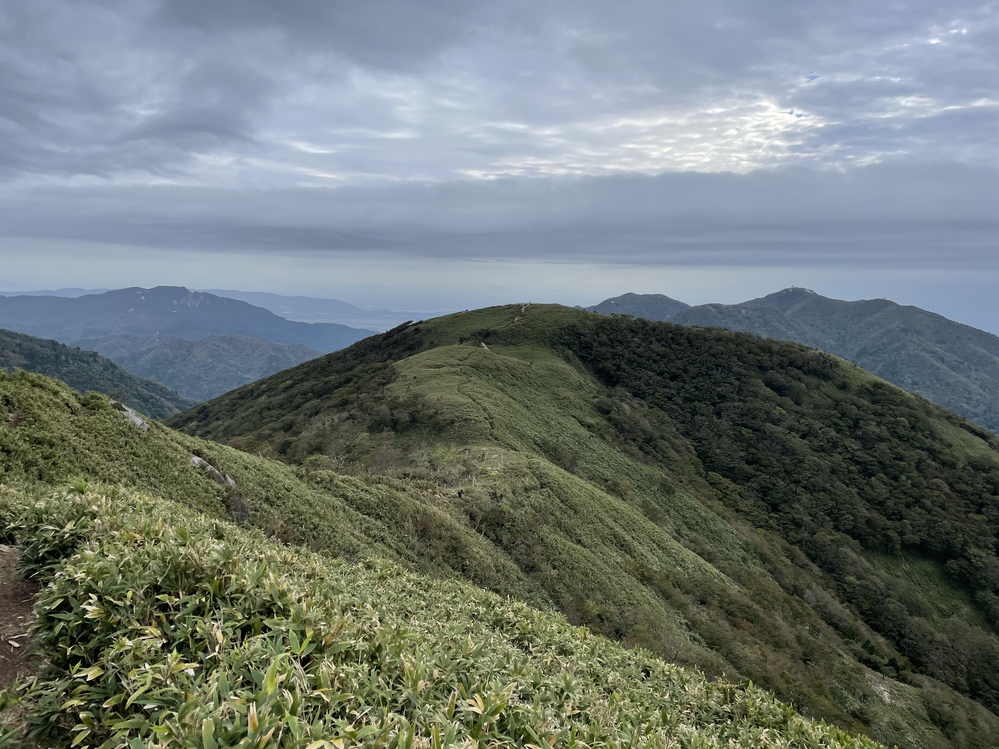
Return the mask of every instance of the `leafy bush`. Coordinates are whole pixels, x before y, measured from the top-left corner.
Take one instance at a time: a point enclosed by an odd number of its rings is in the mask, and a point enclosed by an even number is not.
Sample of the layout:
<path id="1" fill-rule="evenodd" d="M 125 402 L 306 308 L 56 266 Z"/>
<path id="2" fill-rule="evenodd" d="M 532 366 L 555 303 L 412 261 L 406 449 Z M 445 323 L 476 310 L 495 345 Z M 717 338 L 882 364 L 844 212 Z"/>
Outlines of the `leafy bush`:
<path id="1" fill-rule="evenodd" d="M 117 489 L 100 487 L 85 494 L 59 493 L 33 503 L 13 492 L 0 493 L 0 506 L 12 507 L 27 569 L 47 583 L 38 598 L 37 646 L 45 664 L 36 678 L 22 687 L 21 704 L 27 706 L 26 738 L 41 745 L 184 747 L 248 746 L 329 747 L 557 746 L 740 747 L 875 747 L 873 743 L 806 720 L 759 689 L 716 683 L 572 627 L 559 618 L 467 586 L 419 578 L 387 564 L 347 565 L 269 543 L 256 534 L 198 516 L 169 503 Z M 7 734 L 8 745 L 26 737 Z"/>

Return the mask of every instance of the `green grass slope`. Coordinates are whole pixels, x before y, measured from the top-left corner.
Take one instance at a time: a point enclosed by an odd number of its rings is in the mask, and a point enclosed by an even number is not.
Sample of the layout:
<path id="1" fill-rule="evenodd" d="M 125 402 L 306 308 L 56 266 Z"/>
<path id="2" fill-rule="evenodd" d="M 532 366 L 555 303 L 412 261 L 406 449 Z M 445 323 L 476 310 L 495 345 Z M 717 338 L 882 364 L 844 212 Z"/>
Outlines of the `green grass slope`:
<path id="1" fill-rule="evenodd" d="M 23 369 L 59 379 L 81 392 L 92 390 L 106 394 L 156 419 L 162 419 L 192 406 L 194 402 L 158 383 L 136 376 L 98 353 L 70 347 L 52 340 L 47 340 L 0 329 L 0 369 Z"/>
<path id="2" fill-rule="evenodd" d="M 712 682 L 639 651 L 628 651 L 561 618 L 461 583 L 420 577 L 383 563 L 352 565 L 267 541 L 262 535 L 197 514 L 178 504 L 114 487 L 32 496 L 0 486 L 0 540 L 20 543 L 24 568 L 44 584 L 37 601 L 36 649 L 41 661 L 36 679 L 0 696 L 0 740 L 5 746 L 296 747 L 315 749 L 445 747 L 449 746 L 754 748 L 761 747 L 875 747 L 874 743 L 804 719 L 760 689 Z"/>
<path id="3" fill-rule="evenodd" d="M 348 559 L 382 558 L 437 575 L 461 576 L 502 593 L 538 601 L 519 570 L 450 509 L 452 500 L 433 484 L 348 476 L 292 467 L 174 431 L 154 422 L 141 429 L 117 406 L 95 392 L 82 396 L 57 381 L 27 372 L 0 373 L 0 481 L 42 486 L 73 480 L 109 482 L 169 497 L 197 510 L 249 524 L 286 543 L 296 543 Z M 194 457 L 214 468 L 214 472 L 194 463 Z"/>
<path id="4" fill-rule="evenodd" d="M 253 452 L 275 455 L 325 478 L 351 472 L 439 486 L 452 495 L 449 511 L 516 566 L 535 599 L 555 605 L 574 622 L 728 678 L 752 678 L 815 715 L 903 746 L 986 746 L 999 732 L 996 543 L 999 513 L 999 460 L 994 439 L 968 422 L 829 356 L 797 346 L 736 334 L 592 315 L 564 308 L 518 305 L 460 314 L 397 329 L 219 398 L 175 418 L 176 426 Z"/>

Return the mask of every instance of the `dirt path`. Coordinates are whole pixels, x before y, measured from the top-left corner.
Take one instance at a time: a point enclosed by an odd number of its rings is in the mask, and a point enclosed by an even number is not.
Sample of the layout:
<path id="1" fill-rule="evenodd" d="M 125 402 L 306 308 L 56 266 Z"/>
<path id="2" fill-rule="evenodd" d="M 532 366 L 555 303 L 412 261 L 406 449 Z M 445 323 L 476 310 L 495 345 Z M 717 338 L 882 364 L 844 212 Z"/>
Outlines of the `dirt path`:
<path id="1" fill-rule="evenodd" d="M 37 587 L 33 582 L 20 577 L 16 570 L 16 551 L 11 547 L 0 544 L 0 689 L 4 689 L 18 677 L 28 671 L 28 652 L 29 639 L 26 633 L 33 619 L 32 603 Z"/>

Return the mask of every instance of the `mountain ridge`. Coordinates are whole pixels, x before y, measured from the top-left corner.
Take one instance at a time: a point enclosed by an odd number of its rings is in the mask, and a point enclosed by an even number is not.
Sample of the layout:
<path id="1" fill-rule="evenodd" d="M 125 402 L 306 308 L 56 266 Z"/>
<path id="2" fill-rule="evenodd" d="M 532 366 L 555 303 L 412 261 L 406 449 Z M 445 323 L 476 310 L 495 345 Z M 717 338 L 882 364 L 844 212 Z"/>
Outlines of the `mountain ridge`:
<path id="1" fill-rule="evenodd" d="M 72 298 L 37 296 L 0 297 L 0 325 L 33 335 L 47 335 L 68 343 L 104 335 L 126 333 L 148 337 L 173 336 L 195 340 L 214 334 L 250 335 L 277 343 L 306 345 L 323 352 L 333 351 L 373 333 L 330 323 L 304 323 L 287 320 L 264 309 L 247 303 L 202 292 L 193 292 L 183 287 L 160 286 L 149 289 L 134 287 Z"/>
<path id="2" fill-rule="evenodd" d="M 708 304 L 678 309 L 659 307 L 639 295 L 618 298 L 615 308 L 625 314 L 688 325 L 724 328 L 813 346 L 853 362 L 903 388 L 918 393 L 994 431 L 999 431 L 999 336 L 910 305 L 901 305 L 886 299 L 847 301 L 828 298 L 809 290 L 793 287 L 738 304 Z"/>
<path id="3" fill-rule="evenodd" d="M 940 747 L 970 745 L 962 725 L 998 719 L 969 696 L 995 707 L 998 694 L 989 674 L 999 658 L 994 622 L 999 579 L 983 577 L 971 549 L 992 549 L 999 526 L 999 442 L 989 433 L 840 359 L 807 348 L 742 334 L 594 315 L 556 306 L 524 304 L 475 311 L 404 326 L 220 397 L 170 420 L 176 427 L 327 475 L 350 473 L 433 483 L 452 492 L 453 511 L 517 566 L 527 586 L 579 624 L 712 672 L 751 679 L 844 728 L 859 725 L 882 741 Z M 956 675 L 935 656 L 944 640 L 957 661 L 973 665 L 974 674 Z M 952 705 L 951 728 L 919 710 Z M 876 683 L 888 688 L 889 698 L 858 696 Z M 941 679 L 966 691 L 960 698 Z"/>
<path id="4" fill-rule="evenodd" d="M 0 296 L 0 325 L 31 335 L 53 338 L 61 342 L 98 351 L 139 377 L 151 379 L 196 400 L 203 400 L 322 353 L 333 351 L 360 340 L 373 332 L 330 323 L 308 323 L 291 321 L 249 303 L 177 287 L 162 286 L 146 289 L 136 287 L 74 297 L 34 295 Z"/>

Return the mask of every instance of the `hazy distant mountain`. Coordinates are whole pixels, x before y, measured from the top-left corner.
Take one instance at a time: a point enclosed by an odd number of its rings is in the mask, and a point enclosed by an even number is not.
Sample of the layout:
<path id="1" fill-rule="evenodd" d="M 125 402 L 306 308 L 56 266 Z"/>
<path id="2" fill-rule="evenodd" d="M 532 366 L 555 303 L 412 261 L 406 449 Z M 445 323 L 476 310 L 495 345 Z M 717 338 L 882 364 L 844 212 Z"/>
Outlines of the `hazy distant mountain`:
<path id="1" fill-rule="evenodd" d="M 149 378 L 200 401 L 320 355 L 347 346 L 375 332 L 337 324 L 294 322 L 246 302 L 176 287 L 157 287 L 152 289 L 132 288 L 76 297 L 35 295 L 0 296 L 0 326 L 31 335 L 45 337 L 98 351 L 137 376 Z"/>
<path id="2" fill-rule="evenodd" d="M 51 290 L 8 291 L 0 291 L 0 296 L 48 296 L 67 297 L 74 298 L 88 294 L 92 294 L 103 293 L 111 289 L 86 289 L 72 287 L 74 288 L 67 288 Z"/>
<path id="3" fill-rule="evenodd" d="M 285 318 L 296 321 L 337 323 L 354 327 L 367 328 L 382 331 L 392 328 L 405 321 L 419 318 L 425 315 L 411 312 L 381 309 L 368 310 L 336 299 L 280 295 L 267 292 L 248 292 L 244 291 L 208 289 L 207 292 L 234 299 L 238 299 L 266 309 Z"/>
<path id="4" fill-rule="evenodd" d="M 198 341 L 210 335 L 248 335 L 278 343 L 301 344 L 322 352 L 334 351 L 374 333 L 331 323 L 306 323 L 291 321 L 242 301 L 176 287 L 161 286 L 152 289 L 130 288 L 72 298 L 45 296 L 0 297 L 0 326 L 37 336 L 51 337 L 66 343 L 124 333 L 151 338 L 173 336 Z"/>
<path id="5" fill-rule="evenodd" d="M 629 312 L 638 316 L 684 324 L 744 331 L 775 339 L 797 341 L 838 355 L 905 389 L 917 393 L 999 433 L 999 337 L 916 307 L 900 305 L 887 299 L 848 301 L 830 299 L 803 288 L 789 288 L 761 298 L 734 305 L 713 304 L 686 307 L 664 314 Z M 632 298 L 630 308 L 656 310 L 655 295 L 625 295 Z"/>
<path id="6" fill-rule="evenodd" d="M 303 345 L 274 343 L 250 336 L 209 336 L 198 341 L 169 337 L 152 340 L 137 336 L 123 334 L 101 338 L 80 340 L 80 345 L 108 356 L 129 371 L 164 384 L 185 396 L 200 401 L 207 400 L 235 388 L 320 356 L 320 352 Z"/>
<path id="7" fill-rule="evenodd" d="M 586 308 L 587 310 L 605 314 L 626 314 L 653 320 L 666 320 L 671 315 L 688 308 L 690 305 L 660 294 L 643 294 L 627 293 L 620 296 L 605 300 L 597 305 Z"/>
<path id="8" fill-rule="evenodd" d="M 127 371 L 113 361 L 97 353 L 70 347 L 53 340 L 47 340 L 0 329 L 0 369 L 20 369 L 58 378 L 80 392 L 92 390 L 108 395 L 152 418 L 161 419 L 193 406 L 194 402 L 158 383 L 143 379 Z"/>

